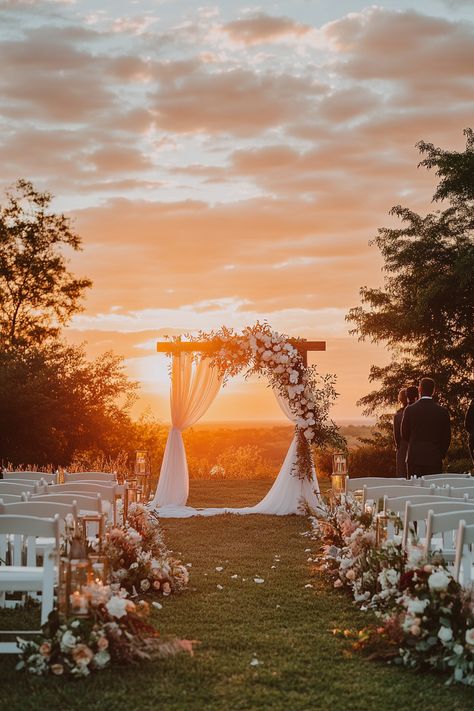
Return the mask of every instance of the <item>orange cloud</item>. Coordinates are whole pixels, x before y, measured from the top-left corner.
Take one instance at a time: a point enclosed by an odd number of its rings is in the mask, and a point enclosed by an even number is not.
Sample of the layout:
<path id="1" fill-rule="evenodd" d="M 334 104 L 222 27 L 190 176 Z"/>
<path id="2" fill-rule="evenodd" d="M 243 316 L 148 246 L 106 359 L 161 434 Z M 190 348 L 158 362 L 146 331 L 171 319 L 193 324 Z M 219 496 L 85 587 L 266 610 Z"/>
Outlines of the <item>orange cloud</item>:
<path id="1" fill-rule="evenodd" d="M 264 13 L 258 13 L 258 14 L 233 21 L 223 25 L 222 30 L 227 33 L 232 40 L 247 45 L 254 45 L 272 42 L 287 37 L 300 37 L 311 31 L 311 27 L 295 21 L 287 17 L 277 17 L 268 15 Z"/>

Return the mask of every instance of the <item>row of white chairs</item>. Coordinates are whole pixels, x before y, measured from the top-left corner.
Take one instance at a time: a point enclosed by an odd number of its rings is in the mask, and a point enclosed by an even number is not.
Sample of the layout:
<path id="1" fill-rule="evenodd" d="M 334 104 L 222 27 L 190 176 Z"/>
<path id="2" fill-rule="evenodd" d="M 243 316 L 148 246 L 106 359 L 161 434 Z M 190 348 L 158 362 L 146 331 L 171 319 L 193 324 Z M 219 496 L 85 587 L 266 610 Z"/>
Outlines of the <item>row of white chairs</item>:
<path id="1" fill-rule="evenodd" d="M 43 481 L 49 484 L 58 484 L 58 473 L 49 473 L 34 471 L 11 471 L 3 470 L 2 475 L 4 481 L 22 481 L 26 482 Z M 108 482 L 116 480 L 116 476 L 112 473 L 90 471 L 92 472 L 76 472 L 72 473 L 64 472 L 64 482 L 70 482 L 88 480 Z"/>
<path id="2" fill-rule="evenodd" d="M 3 472 L 4 479 L 0 481 L 0 557 L 5 563 L 8 559 L 10 564 L 0 566 L 0 605 L 4 606 L 6 592 L 40 594 L 41 608 L 41 624 L 45 622 L 53 606 L 58 566 L 50 560 L 59 555 L 61 536 L 65 533 L 66 517 L 70 513 L 75 524 L 80 516 L 97 521 L 98 531 L 105 517 L 116 523 L 116 500 L 125 496 L 127 487 L 118 485 L 113 475 L 91 472 L 70 474 L 67 483 L 59 485 L 45 479 L 42 472 L 8 472 L 6 478 Z M 0 652 L 17 652 L 15 643 L 0 643 Z"/>
<path id="3" fill-rule="evenodd" d="M 462 571 L 463 584 L 469 584 L 472 579 L 472 546 L 474 535 L 474 479 L 468 475 L 433 475 L 417 479 L 397 479 L 385 477 L 369 477 L 361 479 L 346 479 L 346 492 L 361 492 L 363 506 L 373 506 L 377 511 L 381 506 L 385 512 L 394 512 L 401 518 L 403 525 L 402 545 L 406 550 L 411 543 L 410 532 L 416 526 L 417 538 L 423 541 L 422 545 L 425 556 L 439 550 L 447 564 L 452 564 L 454 579 L 459 580 Z"/>

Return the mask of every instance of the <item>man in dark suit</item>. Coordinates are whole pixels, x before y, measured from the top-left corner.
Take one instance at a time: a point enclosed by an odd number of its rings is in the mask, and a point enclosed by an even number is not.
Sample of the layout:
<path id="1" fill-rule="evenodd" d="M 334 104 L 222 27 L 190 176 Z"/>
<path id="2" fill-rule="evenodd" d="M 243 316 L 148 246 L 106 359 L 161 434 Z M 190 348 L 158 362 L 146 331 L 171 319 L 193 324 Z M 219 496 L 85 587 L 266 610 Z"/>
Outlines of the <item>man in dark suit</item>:
<path id="1" fill-rule="evenodd" d="M 407 459 L 407 477 L 442 473 L 442 461 L 445 457 L 449 447 L 451 438 L 451 431 L 449 414 L 447 410 L 433 401 L 435 386 L 434 380 L 425 377 L 420 380 L 419 389 L 420 399 L 405 409 L 401 427 L 402 437 L 408 442 Z"/>

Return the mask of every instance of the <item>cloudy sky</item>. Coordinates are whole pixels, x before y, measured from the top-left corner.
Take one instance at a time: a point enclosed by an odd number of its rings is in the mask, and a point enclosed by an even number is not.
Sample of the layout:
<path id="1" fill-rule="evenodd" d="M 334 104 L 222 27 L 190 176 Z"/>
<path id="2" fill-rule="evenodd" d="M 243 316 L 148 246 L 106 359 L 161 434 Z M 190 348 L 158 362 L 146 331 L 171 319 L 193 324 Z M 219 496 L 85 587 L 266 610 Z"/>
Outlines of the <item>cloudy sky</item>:
<path id="1" fill-rule="evenodd" d="M 167 378 L 165 356 L 155 355 L 155 342 L 161 335 L 227 325 L 239 328 L 265 317 L 277 331 L 327 341 L 327 351 L 314 358 L 321 371 L 337 373 L 340 398 L 333 414 L 337 418 L 361 417 L 355 401 L 368 391 L 368 365 L 387 361 L 385 350 L 349 337 L 345 313 L 359 302 L 359 287 L 381 284 L 381 260 L 375 247 L 368 244 L 379 227 L 390 225 L 389 208 L 400 203 L 423 213 L 429 211 L 435 176 L 416 166 L 420 158 L 414 143 L 421 139 L 452 149 L 463 149 L 463 128 L 473 125 L 474 0 L 385 0 L 373 6 L 358 0 L 264 0 L 256 4 L 225 0 L 209 4 L 179 0 L 0 0 L 0 123 L 1 189 L 22 176 L 55 194 L 55 207 L 71 215 L 83 240 L 84 252 L 71 258 L 73 271 L 94 280 L 82 314 L 75 318 L 67 336 L 73 342 L 87 341 L 91 356 L 111 347 L 126 358 L 130 374 L 143 382 L 142 406 L 149 402 L 156 417 L 167 419 Z M 273 419 L 279 412 L 265 386 L 236 381 L 209 411 L 209 419 Z"/>

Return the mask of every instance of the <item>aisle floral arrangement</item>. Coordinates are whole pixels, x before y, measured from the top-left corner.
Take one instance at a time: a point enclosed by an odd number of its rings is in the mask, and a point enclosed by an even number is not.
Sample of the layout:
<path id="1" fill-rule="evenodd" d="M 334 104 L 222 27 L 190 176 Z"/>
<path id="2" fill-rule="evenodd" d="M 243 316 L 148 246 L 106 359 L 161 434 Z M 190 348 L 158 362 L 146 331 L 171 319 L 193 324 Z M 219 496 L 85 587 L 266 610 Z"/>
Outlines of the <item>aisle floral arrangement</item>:
<path id="1" fill-rule="evenodd" d="M 356 649 L 364 648 L 380 657 L 392 657 L 396 663 L 413 668 L 426 668 L 449 673 L 448 684 L 456 682 L 474 686 L 474 590 L 464 588 L 455 581 L 439 557 L 432 556 L 430 560 L 424 559 L 421 547 L 412 544 L 407 553 L 402 549 L 400 536 L 376 544 L 376 520 L 371 510 L 363 511 L 361 504 L 348 495 L 335 505 L 327 505 L 318 517 L 311 517 L 312 537 L 321 542 L 322 546 L 316 569 L 328 575 L 334 587 L 348 589 L 361 609 L 372 609 L 380 620 L 379 626 L 370 626 L 354 635 Z M 351 636 L 350 631 L 344 631 L 344 636 Z"/>
<path id="2" fill-rule="evenodd" d="M 107 539 L 102 551 L 109 561 L 112 582 L 117 583 L 129 593 L 133 595 L 146 593 L 167 595 L 184 590 L 188 584 L 189 572 L 185 565 L 171 555 L 165 544 L 158 519 L 141 504 L 131 504 L 128 511 L 127 522 L 122 526 L 117 526 L 108 530 Z"/>
<path id="3" fill-rule="evenodd" d="M 244 371 L 246 377 L 252 374 L 266 377 L 271 387 L 287 402 L 295 421 L 297 436 L 297 455 L 294 476 L 311 479 L 313 472 L 313 462 L 310 444 L 331 445 L 338 449 L 345 448 L 345 440 L 340 434 L 337 426 L 329 417 L 330 406 L 337 396 L 334 388 L 335 378 L 331 375 L 322 376 L 318 374 L 315 366 L 306 367 L 295 343 L 299 339 L 292 339 L 271 329 L 270 324 L 257 322 L 255 325 L 246 327 L 239 333 L 225 327 L 208 333 L 200 332 L 195 336 L 185 336 L 188 341 L 206 341 L 211 346 L 210 357 L 212 362 L 219 370 L 225 382 L 229 376 L 233 376 Z M 179 337 L 171 339 L 171 343 L 181 341 Z"/>
<path id="4" fill-rule="evenodd" d="M 114 592 L 110 585 L 91 591 L 92 606 L 90 616 L 84 619 L 74 618 L 67 620 L 55 610 L 50 615 L 47 623 L 43 626 L 41 640 L 35 641 L 17 640 L 21 650 L 20 661 L 15 668 L 39 676 L 53 675 L 57 676 L 84 677 L 95 671 L 100 671 L 112 665 L 137 663 L 142 661 L 170 656 L 186 651 L 193 654 L 193 643 L 188 640 L 171 639 L 162 641 L 157 630 L 145 620 L 149 613 L 149 605 L 144 600 L 137 604 L 127 598 L 125 591 Z"/>

